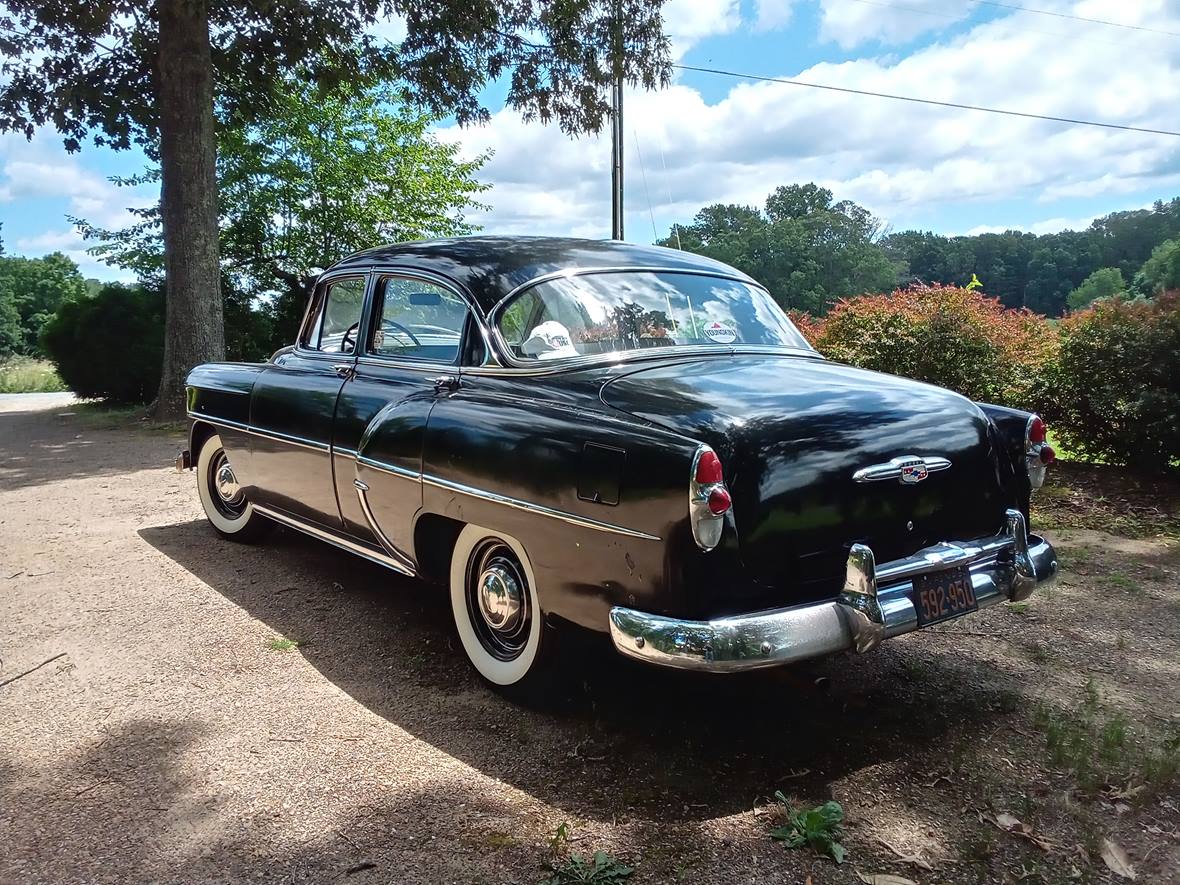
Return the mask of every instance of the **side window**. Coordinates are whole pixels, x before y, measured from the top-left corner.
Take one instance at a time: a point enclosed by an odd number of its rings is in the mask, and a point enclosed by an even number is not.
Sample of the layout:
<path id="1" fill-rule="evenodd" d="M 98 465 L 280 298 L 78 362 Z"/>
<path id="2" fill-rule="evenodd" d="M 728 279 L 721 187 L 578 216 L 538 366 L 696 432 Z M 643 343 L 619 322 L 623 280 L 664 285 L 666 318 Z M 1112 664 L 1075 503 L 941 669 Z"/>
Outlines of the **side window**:
<path id="1" fill-rule="evenodd" d="M 377 295 L 378 311 L 369 346 L 369 353 L 379 356 L 450 363 L 457 361 L 468 312 L 465 302 L 448 289 L 422 280 L 388 276 L 380 281 Z"/>
<path id="2" fill-rule="evenodd" d="M 325 353 L 351 354 L 355 352 L 365 290 L 365 279 L 361 277 L 337 280 L 329 283 L 314 325 L 310 330 L 306 342 L 307 346 Z"/>

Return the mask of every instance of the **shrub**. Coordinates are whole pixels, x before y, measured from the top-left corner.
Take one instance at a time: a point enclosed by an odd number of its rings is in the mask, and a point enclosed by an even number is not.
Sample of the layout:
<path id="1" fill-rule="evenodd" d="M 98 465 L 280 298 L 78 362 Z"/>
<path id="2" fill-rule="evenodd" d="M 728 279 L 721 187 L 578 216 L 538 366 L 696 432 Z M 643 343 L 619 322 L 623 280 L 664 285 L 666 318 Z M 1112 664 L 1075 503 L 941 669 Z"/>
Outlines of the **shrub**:
<path id="1" fill-rule="evenodd" d="M 63 303 L 42 331 L 41 346 L 55 364 L 62 379 L 70 389 L 82 398 L 99 398 L 127 404 L 146 403 L 153 398 L 158 388 L 162 363 L 164 298 L 160 290 L 110 284 L 101 288 L 96 296 Z"/>
<path id="2" fill-rule="evenodd" d="M 979 292 L 954 286 L 920 286 L 898 290 L 889 295 L 864 296 L 840 301 L 815 330 L 806 330 L 824 356 L 854 365 L 917 379 L 955 390 L 975 400 L 1027 408 L 1032 400 L 1034 381 L 1053 358 L 1056 345 L 1054 329 L 1044 318 L 1026 310 L 1011 310 Z"/>
<path id="3" fill-rule="evenodd" d="M 1066 447 L 1084 457 L 1155 471 L 1162 470 L 1180 457 L 1180 292 L 1172 292 L 1152 301 L 1105 300 L 1060 322 L 1060 353 L 1055 364 L 1039 386 L 1042 412 Z"/>

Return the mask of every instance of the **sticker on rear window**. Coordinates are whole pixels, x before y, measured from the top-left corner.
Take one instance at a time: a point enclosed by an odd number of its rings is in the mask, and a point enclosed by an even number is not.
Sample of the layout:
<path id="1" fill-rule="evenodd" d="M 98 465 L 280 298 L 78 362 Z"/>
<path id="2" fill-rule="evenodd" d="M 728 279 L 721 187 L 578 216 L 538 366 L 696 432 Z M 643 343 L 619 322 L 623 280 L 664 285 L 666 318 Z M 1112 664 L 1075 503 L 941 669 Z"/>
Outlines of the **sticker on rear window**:
<path id="1" fill-rule="evenodd" d="M 733 343 L 737 337 L 737 333 L 734 328 L 716 321 L 712 321 L 704 326 L 704 335 L 714 343 L 723 344 Z"/>

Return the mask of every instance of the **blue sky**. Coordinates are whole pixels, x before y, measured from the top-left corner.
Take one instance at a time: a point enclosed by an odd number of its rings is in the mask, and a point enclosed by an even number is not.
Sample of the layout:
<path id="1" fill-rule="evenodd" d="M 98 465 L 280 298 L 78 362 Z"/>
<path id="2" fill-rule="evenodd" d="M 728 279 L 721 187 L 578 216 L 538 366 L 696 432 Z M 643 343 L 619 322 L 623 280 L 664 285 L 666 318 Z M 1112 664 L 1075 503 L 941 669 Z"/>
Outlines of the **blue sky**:
<path id="1" fill-rule="evenodd" d="M 679 71 L 671 90 L 627 96 L 627 239 L 649 242 L 676 221 L 689 221 L 699 207 L 716 201 L 757 205 L 778 184 L 815 180 L 872 210 L 895 230 L 919 228 L 954 234 L 1017 227 L 1042 232 L 1081 227 L 1098 215 L 1180 195 L 1180 139 L 1047 123 Z M 1028 0 L 1027 7 L 1155 29 L 1117 28 L 964 0 L 669 0 L 664 12 L 676 59 L 683 64 L 1025 111 L 1168 129 L 1180 128 L 1180 38 L 1157 31 L 1180 32 L 1180 0 Z M 494 118 L 486 127 L 462 129 L 442 120 L 438 137 L 461 143 L 464 154 L 495 151 L 482 176 L 491 183 L 490 211 L 475 218 L 488 231 L 609 236 L 609 142 L 603 138 L 567 139 L 554 128 L 525 123 L 502 107 L 503 89 L 497 84 L 484 93 Z M 86 274 L 111 279 L 121 274 L 90 259 L 65 216 L 78 215 L 101 225 L 120 226 L 130 220 L 125 207 L 148 205 L 157 197 L 151 188 L 119 189 L 106 179 L 142 170 L 143 156 L 91 147 L 67 156 L 51 131 L 29 143 L 14 135 L 0 136 L 0 219 L 7 252 L 35 255 L 58 249 L 73 255 Z"/>

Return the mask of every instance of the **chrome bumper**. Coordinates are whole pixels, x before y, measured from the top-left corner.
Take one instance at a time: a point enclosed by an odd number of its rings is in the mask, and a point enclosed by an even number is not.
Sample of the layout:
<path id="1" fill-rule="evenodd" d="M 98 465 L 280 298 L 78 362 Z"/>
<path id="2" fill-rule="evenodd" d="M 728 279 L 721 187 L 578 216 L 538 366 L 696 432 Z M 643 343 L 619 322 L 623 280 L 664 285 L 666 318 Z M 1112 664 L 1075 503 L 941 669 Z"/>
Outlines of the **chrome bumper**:
<path id="1" fill-rule="evenodd" d="M 911 599 L 914 576 L 967 564 L 980 609 L 1002 601 L 1017 601 L 1027 598 L 1039 583 L 1054 578 L 1059 564 L 1050 542 L 1028 533 L 1022 513 L 1008 509 L 1003 529 L 997 535 L 966 542 L 945 542 L 923 549 L 910 557 L 878 565 L 869 547 L 855 543 L 849 554 L 845 587 L 835 600 L 706 621 L 678 620 L 615 606 L 610 613 L 610 632 L 614 645 L 622 654 L 647 662 L 677 668 L 723 673 L 780 665 L 846 650 L 869 651 L 883 640 L 918 629 L 917 615 Z"/>

